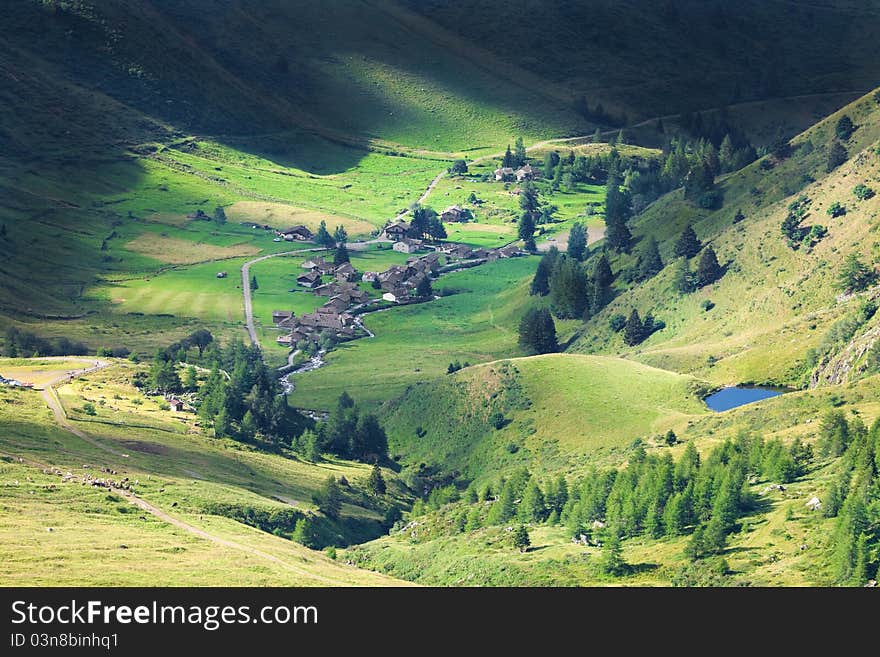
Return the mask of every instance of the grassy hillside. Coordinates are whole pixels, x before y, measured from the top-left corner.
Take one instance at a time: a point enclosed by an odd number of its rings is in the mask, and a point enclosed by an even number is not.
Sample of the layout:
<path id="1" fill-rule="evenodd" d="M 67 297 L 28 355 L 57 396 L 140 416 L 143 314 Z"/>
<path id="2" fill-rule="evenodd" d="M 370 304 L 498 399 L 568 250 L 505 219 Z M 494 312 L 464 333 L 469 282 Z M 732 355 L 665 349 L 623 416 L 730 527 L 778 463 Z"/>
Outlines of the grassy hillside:
<path id="1" fill-rule="evenodd" d="M 602 573 L 603 549 L 599 546 L 573 543 L 571 529 L 557 524 L 527 523 L 531 546 L 523 553 L 511 545 L 511 529 L 519 520 L 472 529 L 461 520 L 478 508 L 477 514 L 499 502 L 495 498 L 468 504 L 464 495 L 460 501 L 431 507 L 401 523 L 389 536 L 349 549 L 346 553 L 356 564 L 426 585 L 489 586 L 665 586 L 674 585 L 753 586 L 828 586 L 834 554 L 835 521 L 807 508 L 806 502 L 816 495 L 827 504 L 830 485 L 844 460 L 819 457 L 817 442 L 822 417 L 833 407 L 843 408 L 848 416 L 871 424 L 880 414 L 875 395 L 880 382 L 876 376 L 855 383 L 828 389 L 792 393 L 725 412 L 693 416 L 678 436 L 694 443 L 704 458 L 723 441 L 745 435 L 759 435 L 768 440 L 779 438 L 787 445 L 797 438 L 813 446 L 816 454 L 805 474 L 777 489 L 778 480 L 756 475 L 749 478 L 748 489 L 757 501 L 754 510 L 744 516 L 731 534 L 719 560 L 693 563 L 686 557 L 687 537 L 652 538 L 641 536 L 622 541 L 622 558 L 627 565 L 622 574 L 613 577 Z M 656 442 L 642 442 L 650 457 L 669 453 L 679 460 L 685 448 L 684 442 L 672 447 Z M 542 358 L 508 361 L 525 374 L 527 362 L 540 362 Z M 630 448 L 616 454 L 618 461 L 635 457 L 637 450 Z M 550 481 L 552 474 L 533 469 L 539 481 Z M 490 481 L 497 481 L 497 467 L 489 467 Z"/>
<path id="2" fill-rule="evenodd" d="M 636 238 L 656 237 L 667 266 L 657 277 L 629 289 L 619 282 L 620 295 L 608 308 L 586 325 L 583 337 L 572 347 L 575 351 L 631 354 L 644 362 L 722 383 L 749 381 L 801 385 L 810 379 L 807 351 L 828 342 L 831 326 L 841 318 L 854 315 L 862 301 L 859 297 L 837 299 L 836 278 L 846 255 L 856 253 L 869 264 L 876 258 L 876 234 L 877 198 L 859 201 L 852 191 L 860 183 L 876 188 L 880 166 L 875 148 L 880 134 L 880 108 L 872 93 L 839 111 L 793 140 L 791 156 L 775 165 L 769 156 L 719 181 L 725 204 L 719 211 L 702 210 L 684 198 L 680 190 L 663 197 L 631 222 Z M 674 289 L 673 245 L 687 222 L 692 222 L 701 241 L 712 246 L 727 271 L 721 280 L 692 294 L 682 295 Z M 628 314 L 633 307 L 663 319 L 668 325 L 634 350 L 626 347 L 607 325 L 614 313 Z M 803 195 L 809 200 L 808 214 L 802 225 L 822 224 L 829 234 L 812 247 L 790 248 L 779 229 L 791 203 Z M 845 143 L 850 160 L 829 174 L 826 169 L 828 147 L 837 120 L 846 113 L 859 127 Z M 846 207 L 846 214 L 833 219 L 826 212 L 835 201 Z M 619 256 L 613 265 L 616 270 L 632 265 L 632 256 Z M 741 210 L 746 220 L 733 224 L 734 216 Z M 715 305 L 710 311 L 702 309 L 708 299 Z"/>
<path id="3" fill-rule="evenodd" d="M 465 478 L 495 477 L 498 472 L 520 464 L 542 472 L 559 472 L 577 468 L 620 450 L 638 439 L 647 440 L 672 428 L 681 434 L 688 422 L 708 412 L 699 397 L 703 386 L 695 379 L 615 358 L 558 354 L 500 361 L 468 368 L 451 375 L 410 387 L 404 394 L 383 406 L 382 413 L 388 431 L 392 452 L 402 456 L 402 462 L 411 466 L 425 461 L 439 465 L 447 472 L 461 472 Z"/>
<path id="4" fill-rule="evenodd" d="M 17 512 L 3 514 L 5 519 L 26 518 L 25 523 L 4 523 L 0 545 L 4 553 L 4 581 L 34 584 L 46 583 L 167 584 L 186 582 L 196 585 L 287 582 L 293 585 L 375 583 L 375 578 L 340 566 L 290 541 L 296 519 L 312 513 L 322 544 L 341 544 L 379 535 L 385 506 L 363 491 L 370 467 L 340 460 L 314 464 L 204 435 L 196 415 L 171 413 L 155 398 L 146 397 L 129 382 L 138 365 L 116 361 L 110 368 L 74 380 L 57 391 L 71 431 L 59 427 L 37 391 L 3 388 L 0 392 L 0 421 L 4 428 L 0 448 L 3 458 L 3 506 Z M 330 474 L 349 480 L 339 522 L 320 521 L 312 497 Z M 36 382 L 61 374 L 76 363 L 57 361 L 23 365 L 21 361 L 0 360 L 0 372 Z M 123 491 L 97 488 L 81 483 L 87 475 L 131 481 L 136 498 Z M 389 470 L 389 503 L 402 503 L 407 496 Z M 181 561 L 168 570 L 167 555 L 181 553 Z M 49 569 L 36 568 L 37 562 L 49 559 Z M 141 500 L 159 511 L 145 513 Z"/>

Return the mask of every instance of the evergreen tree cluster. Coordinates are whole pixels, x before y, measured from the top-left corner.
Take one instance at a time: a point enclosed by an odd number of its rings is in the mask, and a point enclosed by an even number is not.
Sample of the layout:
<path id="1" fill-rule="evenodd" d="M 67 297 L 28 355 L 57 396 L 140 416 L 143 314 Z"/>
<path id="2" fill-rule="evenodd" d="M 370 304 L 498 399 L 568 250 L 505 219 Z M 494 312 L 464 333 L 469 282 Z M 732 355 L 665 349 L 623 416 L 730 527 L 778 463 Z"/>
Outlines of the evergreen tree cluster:
<path id="1" fill-rule="evenodd" d="M 634 346 L 639 344 L 649 337 L 653 333 L 666 327 L 662 320 L 656 320 L 650 312 L 642 320 L 637 310 L 633 308 L 623 327 L 623 338 L 625 343 L 630 346 Z"/>
<path id="2" fill-rule="evenodd" d="M 590 271 L 574 258 L 560 253 L 557 249 L 553 248 L 543 255 L 532 281 L 530 290 L 533 295 L 547 296 L 553 313 L 560 318 L 587 319 L 598 312 L 608 304 L 613 297 L 612 285 L 614 278 L 607 258 L 603 253 L 596 259 Z"/>
<path id="3" fill-rule="evenodd" d="M 214 341 L 205 348 L 201 362 L 210 371 L 198 391 L 196 404 L 199 415 L 207 423 L 213 424 L 215 437 L 227 437 L 248 442 L 259 442 L 279 446 L 291 446 L 294 437 L 301 433 L 306 422 L 302 416 L 288 405 L 273 371 L 265 365 L 260 348 L 235 341 L 223 349 Z M 171 391 L 182 386 L 174 368 L 174 361 L 169 360 L 167 351 L 156 355 L 151 370 L 150 381 L 158 390 Z"/>
<path id="4" fill-rule="evenodd" d="M 304 432 L 294 445 L 297 450 L 312 460 L 317 460 L 322 453 L 330 453 L 345 458 L 375 463 L 387 460 L 388 438 L 377 417 L 371 413 L 364 412 L 347 393 L 343 392 L 338 399 L 336 407 L 326 420 L 318 424 L 315 430 Z"/>
<path id="5" fill-rule="evenodd" d="M 842 457 L 834 464 L 835 474 L 821 501 L 821 511 L 825 517 L 837 518 L 831 536 L 832 562 L 832 582 L 839 585 L 863 586 L 868 580 L 877 578 L 880 561 L 880 422 L 875 422 L 869 431 L 858 417 L 849 422 L 843 413 L 835 410 L 826 414 L 820 427 L 819 446 L 821 455 L 827 457 Z"/>
<path id="6" fill-rule="evenodd" d="M 408 232 L 408 237 L 419 239 L 443 239 L 447 237 L 446 231 L 440 218 L 435 210 L 429 207 L 415 204 L 411 207 L 410 228 Z"/>
<path id="7" fill-rule="evenodd" d="M 594 470 L 573 482 L 560 475 L 542 480 L 525 469 L 518 470 L 492 483 L 471 484 L 461 495 L 453 484 L 434 491 L 413 508 L 413 517 L 439 509 L 453 518 L 451 525 L 456 532 L 468 532 L 484 527 L 518 523 L 528 527 L 543 524 L 565 526 L 573 538 L 603 545 L 602 569 L 609 574 L 617 574 L 625 570 L 620 550 L 620 540 L 642 536 L 653 538 L 690 536 L 685 554 L 692 560 L 719 554 L 727 544 L 730 533 L 737 530 L 739 519 L 757 507 L 748 483 L 757 479 L 787 484 L 803 474 L 814 458 L 811 448 L 798 440 L 787 446 L 780 441 L 743 436 L 727 441 L 702 458 L 690 442 L 677 462 L 669 452 L 649 456 L 642 447 L 635 448 L 625 469 Z M 874 485 L 876 490 L 876 464 L 871 460 Z M 865 467 L 866 457 L 862 454 L 860 463 Z"/>

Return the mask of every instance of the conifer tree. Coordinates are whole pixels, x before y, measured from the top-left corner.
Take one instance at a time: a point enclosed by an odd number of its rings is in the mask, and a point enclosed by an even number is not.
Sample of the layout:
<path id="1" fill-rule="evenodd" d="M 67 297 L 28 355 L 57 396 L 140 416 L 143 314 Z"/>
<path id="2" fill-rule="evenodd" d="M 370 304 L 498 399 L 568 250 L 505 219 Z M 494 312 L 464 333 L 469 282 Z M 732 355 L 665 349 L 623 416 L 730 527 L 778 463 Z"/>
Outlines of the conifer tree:
<path id="1" fill-rule="evenodd" d="M 535 295 L 546 296 L 550 291 L 550 282 L 556 259 L 560 253 L 554 246 L 549 251 L 543 255 L 538 265 L 530 287 L 530 294 Z"/>
<path id="2" fill-rule="evenodd" d="M 489 524 L 500 524 L 506 522 L 514 517 L 516 512 L 515 501 L 515 491 L 511 482 L 507 481 L 502 488 L 498 499 L 492 505 L 489 512 L 487 520 Z"/>
<path id="3" fill-rule="evenodd" d="M 573 259 L 565 256 L 559 256 L 556 261 L 550 284 L 550 304 L 555 314 L 561 318 L 578 319 L 582 317 L 589 301 L 587 294 L 587 280 L 580 263 Z"/>
<path id="4" fill-rule="evenodd" d="M 661 271 L 664 266 L 659 251 L 656 239 L 652 235 L 646 241 L 642 248 L 639 258 L 639 276 L 644 280 L 650 279 Z"/>
<path id="5" fill-rule="evenodd" d="M 633 309 L 631 312 L 624 328 L 624 342 L 630 346 L 634 346 L 640 343 L 644 338 L 644 325 L 637 310 Z"/>
<path id="6" fill-rule="evenodd" d="M 336 267 L 349 262 L 350 262 L 350 257 L 349 252 L 344 242 L 343 242 L 335 249 L 333 263 Z"/>
<path id="7" fill-rule="evenodd" d="M 326 221 L 322 220 L 315 235 L 314 241 L 318 244 L 326 248 L 333 248 L 335 245 L 333 237 L 327 230 Z"/>
<path id="8" fill-rule="evenodd" d="M 674 255 L 677 257 L 691 258 L 698 254 L 702 247 L 701 243 L 697 237 L 695 232 L 691 224 L 687 225 L 674 246 Z"/>
<path id="9" fill-rule="evenodd" d="M 318 510 L 329 518 L 334 519 L 338 518 L 341 510 L 342 502 L 342 495 L 336 478 L 332 475 L 330 475 L 321 489 L 315 496 L 314 500 L 318 507 Z"/>
<path id="10" fill-rule="evenodd" d="M 603 287 L 607 287 L 611 285 L 614 277 L 608 259 L 603 252 L 597 261 L 593 271 L 593 278 L 597 285 Z"/>
<path id="11" fill-rule="evenodd" d="M 621 574 L 625 566 L 622 554 L 620 531 L 617 527 L 612 527 L 607 530 L 602 547 L 602 553 L 600 559 L 600 567 L 605 574 L 615 576 Z"/>
<path id="12" fill-rule="evenodd" d="M 523 494 L 518 510 L 518 516 L 521 521 L 527 523 L 533 522 L 538 523 L 542 522 L 546 519 L 547 513 L 547 508 L 544 495 L 539 485 L 532 480 L 527 486 Z"/>
<path id="13" fill-rule="evenodd" d="M 510 145 L 508 144 L 507 148 L 502 160 L 501 167 L 504 168 L 511 168 L 514 166 L 514 162 L 513 155 L 511 151 Z"/>
<path id="14" fill-rule="evenodd" d="M 587 230 L 581 223 L 576 222 L 571 227 L 568 239 L 567 248 L 567 252 L 568 256 L 578 261 L 583 261 L 586 254 L 587 246 Z"/>
<path id="15" fill-rule="evenodd" d="M 518 223 L 518 238 L 524 242 L 524 248 L 528 251 L 533 252 L 536 250 L 536 246 L 534 238 L 535 224 L 531 213 L 527 212 L 523 212 Z"/>
<path id="16" fill-rule="evenodd" d="M 723 272 L 713 248 L 709 245 L 703 252 L 700 258 L 696 272 L 696 281 L 698 287 L 703 287 L 717 281 L 721 276 Z"/>
<path id="17" fill-rule="evenodd" d="M 368 482 L 368 486 L 371 492 L 377 495 L 384 495 L 387 489 L 386 483 L 378 464 L 374 464 Z"/>
<path id="18" fill-rule="evenodd" d="M 517 137 L 515 143 L 513 159 L 513 166 L 518 167 L 523 166 L 526 162 L 527 155 L 526 154 L 526 149 L 522 137 Z"/>
<path id="19" fill-rule="evenodd" d="M 526 552 L 531 543 L 528 531 L 525 525 L 519 525 L 514 529 L 512 539 L 514 547 L 521 552 Z"/>

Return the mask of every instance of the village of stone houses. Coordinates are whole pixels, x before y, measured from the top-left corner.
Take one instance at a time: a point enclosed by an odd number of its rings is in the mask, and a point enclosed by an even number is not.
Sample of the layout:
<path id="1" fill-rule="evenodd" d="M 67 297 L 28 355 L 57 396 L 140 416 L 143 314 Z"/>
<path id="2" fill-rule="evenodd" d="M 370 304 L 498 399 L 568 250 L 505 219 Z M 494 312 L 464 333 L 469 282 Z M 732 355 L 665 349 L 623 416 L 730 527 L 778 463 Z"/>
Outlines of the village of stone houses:
<path id="1" fill-rule="evenodd" d="M 395 251 L 411 255 L 404 265 L 394 265 L 383 271 L 358 271 L 347 261 L 336 266 L 318 254 L 302 262 L 303 273 L 296 277 L 297 284 L 317 296 L 327 297 L 327 301 L 313 312 L 297 316 L 294 312 L 281 309 L 272 312 L 272 321 L 282 332 L 275 341 L 280 345 L 288 346 L 293 350 L 313 349 L 329 338 L 331 343 L 347 341 L 365 335 L 366 331 L 358 316 L 392 306 L 424 302 L 434 298 L 431 281 L 445 273 L 477 266 L 502 258 L 509 258 L 528 254 L 512 243 L 496 248 L 475 248 L 455 242 L 433 242 L 413 237 L 410 224 L 399 219 L 385 226 L 373 243 L 386 243 Z M 306 226 L 299 225 L 276 232 L 285 241 L 308 241 L 314 237 Z M 440 214 L 443 223 L 466 221 L 470 213 L 459 206 L 451 206 Z M 355 242 L 346 245 L 353 250 L 364 244 Z M 499 180 L 507 172 L 498 169 Z"/>

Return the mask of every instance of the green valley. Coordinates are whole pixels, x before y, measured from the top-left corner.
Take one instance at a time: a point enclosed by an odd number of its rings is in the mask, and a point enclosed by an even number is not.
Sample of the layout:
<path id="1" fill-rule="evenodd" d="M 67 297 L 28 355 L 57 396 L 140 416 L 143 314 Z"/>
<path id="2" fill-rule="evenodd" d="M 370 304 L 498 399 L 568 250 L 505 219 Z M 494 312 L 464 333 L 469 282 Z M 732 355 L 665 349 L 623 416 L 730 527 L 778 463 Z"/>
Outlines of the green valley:
<path id="1" fill-rule="evenodd" d="M 879 14 L 874 2 L 783 3 L 676 0 L 660 3 L 618 2 L 343 0 L 304 2 L 22 0 L 6 10 L 0 32 L 0 427 L 0 574 L 6 586 L 876 586 L 880 561 L 880 62 L 874 55 Z M 708 395 L 758 387 L 773 396 L 715 411 L 706 404 Z"/>

